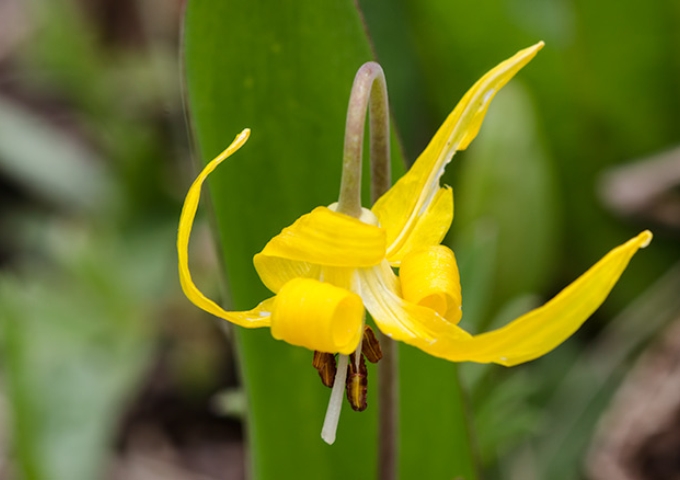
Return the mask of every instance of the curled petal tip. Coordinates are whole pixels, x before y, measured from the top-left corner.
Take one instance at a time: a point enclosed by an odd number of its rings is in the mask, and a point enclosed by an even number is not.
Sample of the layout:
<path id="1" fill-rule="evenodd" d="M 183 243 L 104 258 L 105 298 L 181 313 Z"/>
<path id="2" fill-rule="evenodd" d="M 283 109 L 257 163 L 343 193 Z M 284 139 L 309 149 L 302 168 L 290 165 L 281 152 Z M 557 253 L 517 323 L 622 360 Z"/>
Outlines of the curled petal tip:
<path id="1" fill-rule="evenodd" d="M 251 132 L 250 128 L 245 128 L 238 134 L 237 134 L 232 144 L 233 146 L 234 144 L 239 148 L 247 141 L 249 137 Z"/>
<path id="2" fill-rule="evenodd" d="M 639 234 L 637 238 L 641 242 L 640 244 L 640 248 L 644 248 L 648 246 L 652 240 L 653 236 L 652 232 L 648 230 L 645 230 Z"/>
<path id="3" fill-rule="evenodd" d="M 189 300 L 200 308 L 216 316 L 245 327 L 250 328 L 269 326 L 270 322 L 270 313 L 273 299 L 267 300 L 251 311 L 243 312 L 229 312 L 224 310 L 217 304 L 205 296 L 194 283 L 189 269 L 188 252 L 190 238 L 203 184 L 206 179 L 216 167 L 240 148 L 247 140 L 251 130 L 245 128 L 223 152 L 207 164 L 194 181 L 188 191 L 181 211 L 178 229 L 177 243 L 179 278 L 182 289 Z"/>

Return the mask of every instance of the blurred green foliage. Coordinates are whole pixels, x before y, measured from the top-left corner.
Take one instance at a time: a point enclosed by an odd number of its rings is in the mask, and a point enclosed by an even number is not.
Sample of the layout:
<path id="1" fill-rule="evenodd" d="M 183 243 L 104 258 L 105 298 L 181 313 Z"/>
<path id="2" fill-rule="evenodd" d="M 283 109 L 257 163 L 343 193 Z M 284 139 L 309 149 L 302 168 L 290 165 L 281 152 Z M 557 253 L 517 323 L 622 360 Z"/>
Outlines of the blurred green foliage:
<path id="1" fill-rule="evenodd" d="M 141 274 L 144 283 L 161 281 L 158 276 L 139 271 L 139 265 L 120 265 L 125 256 L 122 246 L 89 239 L 60 239 L 59 241 L 80 241 L 82 250 L 73 258 L 68 258 L 59 273 L 36 270 L 26 272 L 27 278 L 4 278 L 0 286 L 0 306 L 2 349 L 7 367 L 5 374 L 14 427 L 14 443 L 23 477 L 29 479 L 92 479 L 98 476 L 123 407 L 139 380 L 140 368 L 148 363 L 150 325 L 133 276 Z M 72 250 L 64 254 L 74 257 Z"/>
<path id="2" fill-rule="evenodd" d="M 521 48 L 545 39 L 547 46 L 496 99 L 478 139 L 450 165 L 444 181 L 454 186 L 457 207 L 451 237 L 462 270 L 465 326 L 480 331 L 501 325 L 552 295 L 613 247 L 644 228 L 655 227 L 655 242 L 637 256 L 608 301 L 579 335 L 545 358 L 515 369 L 474 365 L 455 366 L 402 347 L 402 478 L 472 476 L 471 450 L 486 479 L 581 479 L 583 456 L 598 418 L 637 355 L 680 310 L 677 297 L 677 231 L 639 219 L 617 219 L 603 208 L 597 194 L 598 176 L 607 168 L 676 146 L 680 109 L 677 2 L 492 0 L 476 3 L 439 0 L 361 1 L 363 20 L 351 1 L 322 5 L 307 1 L 274 9 L 268 2 L 189 2 L 185 26 L 187 91 L 198 156 L 203 162 L 222 149 L 243 126 L 254 129 L 250 142 L 215 174 L 207 200 L 229 283 L 224 292 L 235 308 L 249 308 L 267 295 L 249 260 L 269 238 L 304 212 L 335 200 L 339 183 L 344 113 L 355 69 L 375 54 L 385 69 L 395 121 L 407 163 L 412 161 L 467 88 L 488 69 Z M 192 177 L 182 115 L 177 47 L 179 18 L 165 17 L 174 7 L 150 0 L 87 4 L 73 0 L 33 0 L 0 12 L 0 376 L 0 408 L 6 404 L 12 432 L 0 452 L 14 467 L 0 461 L 0 476 L 30 479 L 99 479 L 112 455 L 122 416 L 149 377 L 170 306 L 186 305 L 175 282 L 173 245 L 179 202 Z M 327 448 L 318 437 L 328 392 L 318 384 L 309 353 L 272 340 L 267 333 L 238 331 L 254 477 L 259 478 L 325 478 L 371 476 L 375 468 L 375 411 L 342 413 L 338 444 Z M 214 376 L 204 341 L 178 357 L 180 375 Z M 138 13 L 116 37 L 93 11 L 131 7 Z M 198 279 L 212 283 L 202 269 L 216 270 L 199 235 L 193 251 Z M 189 398 L 212 380 L 180 382 Z M 468 443 L 463 396 L 470 407 L 473 444 Z M 10 22 L 27 24 L 10 43 Z M 400 173 L 401 152 L 395 136 L 395 169 Z M 182 306 L 173 316 L 188 317 L 191 310 Z"/>
<path id="3" fill-rule="evenodd" d="M 121 420 L 149 368 L 159 332 L 154 319 L 178 290 L 174 279 L 173 250 L 177 200 L 169 194 L 161 155 L 169 148 L 155 117 L 172 109 L 180 120 L 179 81 L 159 83 L 158 78 L 172 78 L 177 67 L 175 51 L 154 52 L 155 62 L 147 62 L 148 53 L 100 43 L 96 25 L 79 3 L 65 0 L 56 2 L 38 0 L 20 4 L 16 12 L 7 7 L 7 22 L 23 23 L 28 35 L 5 64 L 7 75 L 0 96 L 0 171 L 9 189 L 3 190 L 0 211 L 1 242 L 6 261 L 0 274 L 0 351 L 10 419 L 12 447 L 0 454 L 14 461 L 12 469 L 4 462 L 3 478 L 92 480 L 100 477 L 110 460 L 114 440 L 121 428 Z"/>

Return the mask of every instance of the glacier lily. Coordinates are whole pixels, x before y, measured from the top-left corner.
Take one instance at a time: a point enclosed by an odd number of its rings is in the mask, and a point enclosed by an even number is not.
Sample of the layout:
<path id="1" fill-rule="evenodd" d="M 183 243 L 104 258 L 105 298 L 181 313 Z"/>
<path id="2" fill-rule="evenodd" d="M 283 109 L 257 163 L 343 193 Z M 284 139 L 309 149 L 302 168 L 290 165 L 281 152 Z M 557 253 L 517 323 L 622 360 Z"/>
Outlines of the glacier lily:
<path id="1" fill-rule="evenodd" d="M 354 217 L 337 211 L 337 204 L 317 208 L 301 217 L 275 237 L 254 258 L 254 265 L 262 281 L 275 295 L 248 312 L 227 311 L 203 295 L 193 282 L 188 265 L 188 244 L 203 182 L 218 165 L 244 145 L 250 133 L 248 129 L 240 133 L 229 147 L 206 166 L 190 188 L 181 214 L 177 242 L 181 285 L 187 297 L 202 310 L 246 328 L 269 327 L 274 338 L 312 350 L 340 355 L 339 372 L 346 368 L 348 355 L 360 348 L 367 309 L 380 330 L 387 336 L 414 346 L 434 356 L 457 362 L 468 361 L 512 366 L 544 355 L 566 340 L 603 302 L 636 251 L 649 243 L 652 236 L 648 230 L 612 250 L 580 277 L 545 304 L 498 329 L 472 336 L 458 325 L 462 315 L 460 281 L 454 253 L 441 243 L 453 220 L 453 197 L 451 188 L 439 184 L 440 177 L 456 151 L 465 149 L 476 136 L 493 96 L 543 47 L 542 42 L 519 52 L 484 75 L 464 96 L 408 172 L 368 210 L 364 208 Z M 332 444 L 335 430 L 331 426 L 332 434 L 323 437 Z"/>

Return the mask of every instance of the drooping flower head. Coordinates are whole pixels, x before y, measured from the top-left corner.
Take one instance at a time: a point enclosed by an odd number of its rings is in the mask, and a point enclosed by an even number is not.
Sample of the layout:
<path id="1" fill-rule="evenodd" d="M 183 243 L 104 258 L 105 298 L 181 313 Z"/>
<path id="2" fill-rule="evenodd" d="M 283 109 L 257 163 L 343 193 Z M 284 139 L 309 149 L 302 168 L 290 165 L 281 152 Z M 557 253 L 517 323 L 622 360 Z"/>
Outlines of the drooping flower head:
<path id="1" fill-rule="evenodd" d="M 580 277 L 547 303 L 496 330 L 473 336 L 458 326 L 463 311 L 459 275 L 454 253 L 441 243 L 453 220 L 453 197 L 451 188 L 439 184 L 441 175 L 456 151 L 465 149 L 477 135 L 490 103 L 496 94 L 544 45 L 540 43 L 519 52 L 484 75 L 464 96 L 408 172 L 369 209 L 363 208 L 357 218 L 338 212 L 336 204 L 317 208 L 301 217 L 266 244 L 254 258 L 254 265 L 262 281 L 275 295 L 248 312 L 228 312 L 202 294 L 192 281 L 188 265 L 188 244 L 203 182 L 219 164 L 244 145 L 250 133 L 246 128 L 229 147 L 205 167 L 189 190 L 181 216 L 177 241 L 181 285 L 188 298 L 199 307 L 219 317 L 246 328 L 269 327 L 274 338 L 321 353 L 348 355 L 356 351 L 365 335 L 365 309 L 369 312 L 378 328 L 387 336 L 414 346 L 434 356 L 455 362 L 469 361 L 510 366 L 531 360 L 548 353 L 575 332 L 605 299 L 635 252 L 649 243 L 652 236 L 648 230 L 612 250 Z"/>

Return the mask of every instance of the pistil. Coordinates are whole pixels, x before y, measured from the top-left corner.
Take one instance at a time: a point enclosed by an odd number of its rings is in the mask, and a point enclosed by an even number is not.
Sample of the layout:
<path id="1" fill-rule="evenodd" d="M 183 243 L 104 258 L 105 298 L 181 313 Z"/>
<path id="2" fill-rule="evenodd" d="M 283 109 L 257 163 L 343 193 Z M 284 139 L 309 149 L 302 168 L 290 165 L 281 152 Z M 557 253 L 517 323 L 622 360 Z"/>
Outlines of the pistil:
<path id="1" fill-rule="evenodd" d="M 342 407 L 343 399 L 343 392 L 346 380 L 348 363 L 348 355 L 339 355 L 337 368 L 334 382 L 322 429 L 321 437 L 327 444 L 331 445 L 335 442 L 338 423 Z"/>

